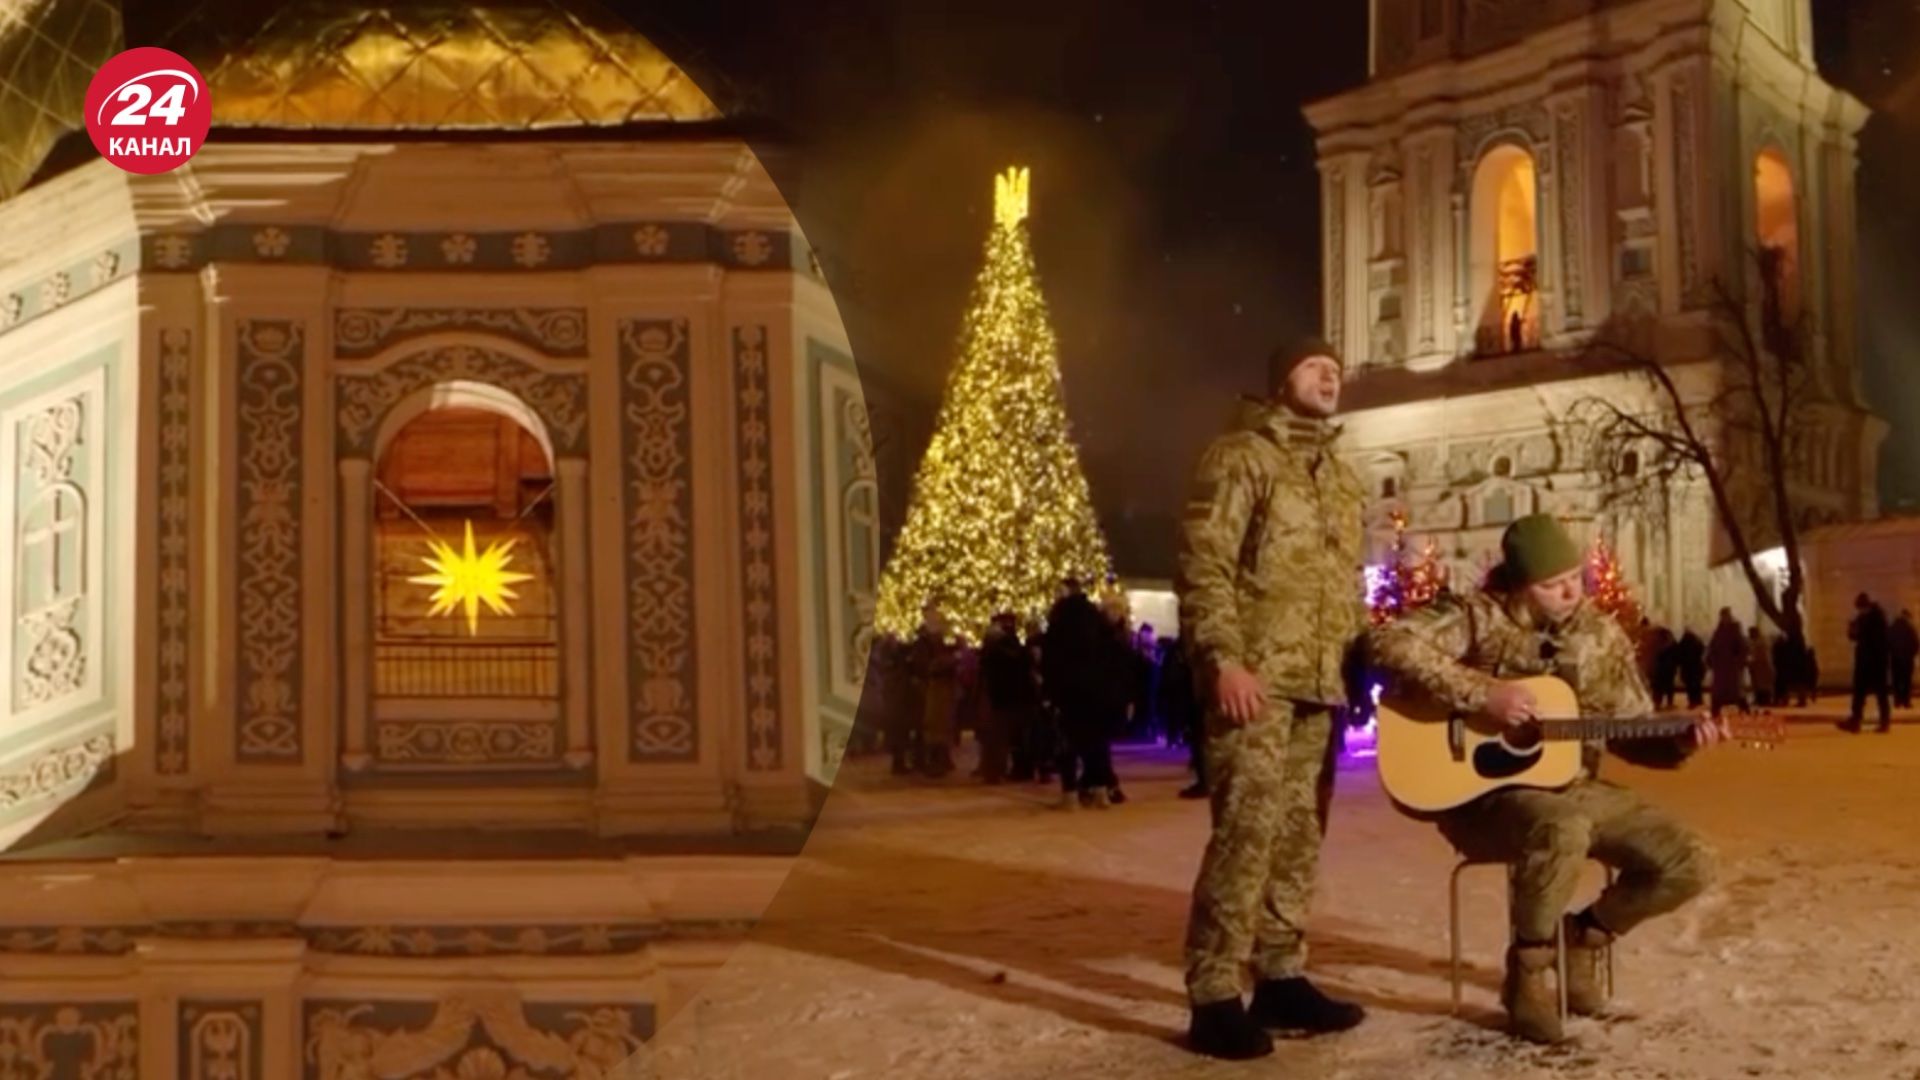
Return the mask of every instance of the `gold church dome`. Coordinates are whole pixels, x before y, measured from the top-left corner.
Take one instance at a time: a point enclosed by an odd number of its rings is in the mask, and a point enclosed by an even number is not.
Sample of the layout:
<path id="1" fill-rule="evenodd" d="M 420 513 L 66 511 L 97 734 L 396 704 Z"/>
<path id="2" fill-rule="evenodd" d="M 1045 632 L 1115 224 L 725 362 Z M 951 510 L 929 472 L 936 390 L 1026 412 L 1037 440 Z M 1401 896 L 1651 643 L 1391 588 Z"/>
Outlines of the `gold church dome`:
<path id="1" fill-rule="evenodd" d="M 175 45 L 207 76 L 216 127 L 286 129 L 517 130 L 714 120 L 722 115 L 705 93 L 665 54 L 632 28 L 584 0 L 509 0 L 463 3 L 434 0 L 377 4 L 298 0 L 282 5 L 249 35 L 207 35 L 223 39 L 216 55 L 197 55 L 192 39 Z"/>

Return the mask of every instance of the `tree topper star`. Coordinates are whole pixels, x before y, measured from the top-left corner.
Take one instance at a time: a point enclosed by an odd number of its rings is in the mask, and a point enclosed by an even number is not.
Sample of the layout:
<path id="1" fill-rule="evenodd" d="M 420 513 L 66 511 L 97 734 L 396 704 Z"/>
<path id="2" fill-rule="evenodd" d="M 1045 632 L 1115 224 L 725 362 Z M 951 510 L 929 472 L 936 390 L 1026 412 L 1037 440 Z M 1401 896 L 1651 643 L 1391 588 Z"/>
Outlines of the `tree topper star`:
<path id="1" fill-rule="evenodd" d="M 471 635 L 477 635 L 479 605 L 484 602 L 495 614 L 512 615 L 508 601 L 519 597 L 510 585 L 533 579 L 535 575 L 507 570 L 515 540 L 490 543 L 484 552 L 477 552 L 472 522 L 465 523 L 464 552 L 435 538 L 428 542 L 435 553 L 422 559 L 435 573 L 409 577 L 409 582 L 437 587 L 429 615 L 440 615 L 463 607 Z"/>

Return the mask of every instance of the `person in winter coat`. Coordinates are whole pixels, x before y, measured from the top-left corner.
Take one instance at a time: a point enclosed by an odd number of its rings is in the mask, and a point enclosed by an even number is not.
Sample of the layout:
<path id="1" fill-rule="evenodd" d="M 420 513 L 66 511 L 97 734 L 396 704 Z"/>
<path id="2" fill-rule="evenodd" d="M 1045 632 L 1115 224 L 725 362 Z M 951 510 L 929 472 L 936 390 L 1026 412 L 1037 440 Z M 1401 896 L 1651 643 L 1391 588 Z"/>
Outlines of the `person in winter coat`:
<path id="1" fill-rule="evenodd" d="M 876 643 L 875 652 L 882 656 L 881 665 L 885 672 L 884 723 L 887 747 L 891 755 L 893 775 L 904 775 L 924 767 L 924 747 L 920 738 L 924 709 L 924 687 L 912 667 L 913 651 L 910 643 L 888 636 Z"/>
<path id="2" fill-rule="evenodd" d="M 1750 629 L 1748 644 L 1748 671 L 1754 704 L 1758 706 L 1775 706 L 1781 704 L 1775 696 L 1776 679 L 1770 645 L 1762 630 L 1757 626 Z"/>
<path id="3" fill-rule="evenodd" d="M 1885 734 L 1890 730 L 1889 659 L 1888 625 L 1883 609 L 1862 592 L 1856 599 L 1856 615 L 1849 627 L 1849 639 L 1854 643 L 1855 653 L 1852 705 L 1849 718 L 1839 723 L 1840 728 L 1851 733 L 1860 733 L 1866 699 L 1870 696 L 1877 701 L 1879 720 L 1878 731 Z"/>
<path id="4" fill-rule="evenodd" d="M 1681 637 L 1676 647 L 1677 668 L 1687 696 L 1689 709 L 1699 709 L 1703 703 L 1706 678 L 1705 644 L 1695 632 L 1688 628 Z"/>
<path id="5" fill-rule="evenodd" d="M 1106 807 L 1110 802 L 1110 698 L 1117 684 L 1121 693 L 1121 709 L 1130 687 L 1125 667 L 1115 668 L 1111 624 L 1082 589 L 1078 579 L 1068 579 L 1064 595 L 1050 611 L 1042 647 L 1043 690 L 1058 715 L 1062 746 L 1059 758 L 1063 810 L 1081 806 Z"/>
<path id="6" fill-rule="evenodd" d="M 1908 708 L 1912 706 L 1912 689 L 1916 658 L 1920 653 L 1920 640 L 1910 611 L 1903 609 L 1889 629 L 1888 640 L 1891 679 L 1894 702 L 1897 707 Z"/>
<path id="7" fill-rule="evenodd" d="M 1673 704 L 1678 673 L 1678 656 L 1675 637 L 1665 626 L 1657 626 L 1652 629 L 1654 661 L 1649 680 L 1656 707 L 1662 709 L 1670 709 Z"/>
<path id="8" fill-rule="evenodd" d="M 988 728 L 993 744 L 982 738 L 982 778 L 989 784 L 999 783 L 1010 757 L 1014 780 L 1031 779 L 1033 770 L 1030 729 L 1038 703 L 1038 691 L 1032 667 L 1032 656 L 1019 636 L 1016 617 L 1011 613 L 997 614 L 981 651 L 981 673 L 993 719 Z"/>
<path id="9" fill-rule="evenodd" d="M 1801 673 L 1804 663 L 1790 636 L 1783 634 L 1774 639 L 1772 646 L 1772 656 L 1774 675 L 1774 701 L 1783 708 L 1796 699 L 1798 706 L 1803 707 L 1807 704 L 1806 689 Z"/>
<path id="10" fill-rule="evenodd" d="M 921 735 L 924 753 L 922 770 L 928 777 L 939 778 L 948 775 L 953 769 L 952 747 L 955 740 L 956 713 L 958 706 L 958 648 L 949 638 L 944 614 L 931 603 L 923 612 L 923 625 L 913 647 L 912 668 L 922 689 Z"/>
<path id="11" fill-rule="evenodd" d="M 1707 651 L 1707 662 L 1712 674 L 1711 710 L 1717 718 L 1723 709 L 1731 706 L 1745 710 L 1746 704 L 1743 683 L 1747 673 L 1748 645 L 1747 638 L 1730 608 L 1723 608 Z"/>

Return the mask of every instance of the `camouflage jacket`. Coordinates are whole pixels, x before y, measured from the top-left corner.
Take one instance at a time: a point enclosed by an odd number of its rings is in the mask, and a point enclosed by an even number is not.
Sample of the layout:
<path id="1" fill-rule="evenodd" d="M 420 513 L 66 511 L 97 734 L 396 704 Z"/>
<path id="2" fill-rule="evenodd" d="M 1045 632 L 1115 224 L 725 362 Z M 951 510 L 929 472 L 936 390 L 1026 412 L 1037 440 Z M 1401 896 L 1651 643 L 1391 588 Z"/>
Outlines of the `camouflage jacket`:
<path id="1" fill-rule="evenodd" d="M 1584 603 L 1558 627 L 1539 624 L 1525 603 L 1501 593 L 1482 590 L 1466 598 L 1449 597 L 1371 631 L 1368 649 L 1372 663 L 1394 683 L 1412 683 L 1452 709 L 1468 714 L 1484 708 L 1487 691 L 1495 681 L 1541 675 L 1557 676 L 1572 687 L 1584 715 L 1614 719 L 1634 719 L 1651 715 L 1654 706 L 1640 672 L 1633 643 L 1617 622 L 1590 603 Z M 1670 767 L 1686 756 L 1691 740 L 1663 739 L 1615 743 L 1611 749 L 1626 760 L 1654 767 Z M 1596 768 L 1601 744 L 1592 743 L 1587 756 L 1590 771 Z"/>
<path id="2" fill-rule="evenodd" d="M 1356 474 L 1332 452 L 1337 428 L 1250 400 L 1243 404 L 1236 428 L 1213 441 L 1202 457 L 1184 518 L 1177 588 L 1183 634 L 1209 669 L 1233 662 L 1258 675 L 1270 697 L 1335 704 L 1347 700 L 1343 663 L 1366 625 L 1362 564 L 1364 491 Z"/>

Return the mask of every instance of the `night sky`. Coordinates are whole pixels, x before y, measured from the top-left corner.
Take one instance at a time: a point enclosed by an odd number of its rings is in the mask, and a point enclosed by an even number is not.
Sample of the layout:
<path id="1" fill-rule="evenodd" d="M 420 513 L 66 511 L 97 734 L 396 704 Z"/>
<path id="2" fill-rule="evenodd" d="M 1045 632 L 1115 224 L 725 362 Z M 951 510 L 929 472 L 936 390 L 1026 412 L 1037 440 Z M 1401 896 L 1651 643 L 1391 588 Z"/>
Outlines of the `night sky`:
<path id="1" fill-rule="evenodd" d="M 1364 0 L 1325 5 L 1230 2 L 1140 5 L 1153 15 L 1104 0 L 931 4 L 909 0 L 826 0 L 804 3 L 669 3 L 614 0 L 611 4 L 684 65 L 731 115 L 748 117 L 767 134 L 758 142 L 824 260 L 865 377 L 912 402 L 921 422 L 905 460 L 916 461 L 938 400 L 990 219 L 992 172 L 1014 161 L 1033 166 L 1035 249 L 1060 341 L 1069 406 L 1096 500 L 1123 573 L 1169 574 L 1177 512 L 1196 453 L 1224 423 L 1236 394 L 1260 387 L 1263 355 L 1277 342 L 1319 328 L 1319 182 L 1301 105 L 1365 81 L 1367 32 Z M 1903 375 L 1920 340 L 1920 307 L 1910 300 L 1920 270 L 1920 196 L 1908 178 L 1920 174 L 1920 127 L 1878 116 L 1865 136 L 1861 179 L 1865 377 L 1871 401 L 1896 424 L 1883 465 L 1883 498 L 1920 507 L 1920 452 L 1902 435 L 1920 420 L 1920 389 Z M 1920 74 L 1920 0 L 1816 0 L 1816 33 L 1824 73 L 1874 105 Z"/>

